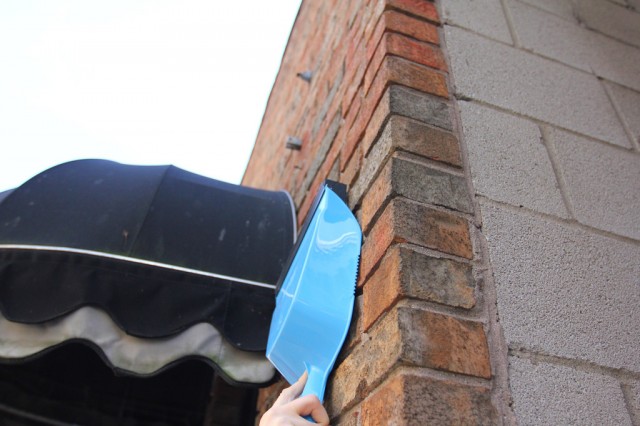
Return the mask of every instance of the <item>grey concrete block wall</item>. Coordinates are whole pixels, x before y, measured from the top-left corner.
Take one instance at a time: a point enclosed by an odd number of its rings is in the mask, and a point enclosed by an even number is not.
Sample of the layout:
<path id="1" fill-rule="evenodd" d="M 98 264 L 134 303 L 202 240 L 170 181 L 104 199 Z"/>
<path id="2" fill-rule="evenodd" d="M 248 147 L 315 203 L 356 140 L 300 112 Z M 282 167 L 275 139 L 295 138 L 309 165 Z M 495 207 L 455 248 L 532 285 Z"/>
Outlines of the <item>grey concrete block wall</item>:
<path id="1" fill-rule="evenodd" d="M 496 374 L 504 374 L 516 424 L 640 424 L 638 397 L 640 378 L 640 189 L 640 15 L 638 0 L 440 0 L 445 48 L 449 59 L 453 93 L 457 100 L 454 110 L 479 213 L 480 233 L 475 247 L 487 258 L 489 295 L 494 293 L 496 308 L 491 327 L 497 347 L 504 348 L 502 359 L 493 360 Z"/>
<path id="2" fill-rule="evenodd" d="M 576 219 L 581 223 L 616 234 L 640 240 L 640 155 L 631 155 L 625 150 L 564 131 L 554 129 L 548 132 L 549 143 L 553 143 L 560 172 L 566 185 L 566 194 Z"/>
<path id="3" fill-rule="evenodd" d="M 460 102 L 459 106 L 463 128 L 467 143 L 469 161 L 475 190 L 477 194 L 517 206 L 525 206 L 533 210 L 564 217 L 568 216 L 542 137 L 539 126 L 531 121 L 471 102 Z"/>
<path id="4" fill-rule="evenodd" d="M 626 410 L 623 392 L 618 382 L 612 377 L 595 372 L 583 371 L 563 366 L 548 364 L 543 361 L 513 357 L 510 361 L 511 385 L 515 392 L 523 395 L 522 402 L 514 407 L 522 425 L 591 425 L 595 426 L 610 425 L 632 425 L 630 414 Z"/>

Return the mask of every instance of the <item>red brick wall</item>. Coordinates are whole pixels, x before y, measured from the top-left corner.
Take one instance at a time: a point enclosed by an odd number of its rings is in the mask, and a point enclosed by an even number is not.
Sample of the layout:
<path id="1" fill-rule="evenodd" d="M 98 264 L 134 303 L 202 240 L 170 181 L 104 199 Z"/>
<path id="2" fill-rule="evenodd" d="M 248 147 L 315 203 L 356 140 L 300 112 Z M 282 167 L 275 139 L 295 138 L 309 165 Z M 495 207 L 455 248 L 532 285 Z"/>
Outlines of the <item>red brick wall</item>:
<path id="1" fill-rule="evenodd" d="M 452 115 L 446 60 L 440 47 L 441 32 L 436 4 L 426 0 L 305 0 L 296 20 L 244 179 L 243 185 L 290 191 L 302 223 L 320 183 L 328 177 L 349 186 L 349 204 L 360 221 L 364 234 L 354 325 L 330 379 L 325 403 L 334 424 L 497 424 L 499 417 L 492 403 L 493 381 L 482 300 L 474 273 L 479 261 L 474 253 L 473 208 Z M 282 385 L 262 391 L 258 409 L 267 407 Z M 286 150 L 284 143 L 289 135 L 302 139 L 301 151 Z M 309 83 L 296 77 L 296 73 L 311 69 L 314 75 Z"/>

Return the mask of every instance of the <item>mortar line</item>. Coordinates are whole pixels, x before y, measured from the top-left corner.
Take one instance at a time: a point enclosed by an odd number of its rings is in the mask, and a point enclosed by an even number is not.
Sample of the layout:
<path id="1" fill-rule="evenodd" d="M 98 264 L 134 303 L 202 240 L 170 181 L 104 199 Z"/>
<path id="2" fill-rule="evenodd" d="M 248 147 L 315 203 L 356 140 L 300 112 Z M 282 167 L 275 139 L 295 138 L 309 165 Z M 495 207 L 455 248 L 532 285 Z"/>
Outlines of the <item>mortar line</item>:
<path id="1" fill-rule="evenodd" d="M 613 107 L 614 110 L 622 126 L 630 141 L 632 148 L 636 151 L 640 151 L 640 140 L 636 140 L 629 126 L 622 113 L 622 110 L 618 104 L 615 100 L 607 84 L 602 79 L 598 79 L 600 83 L 603 88 L 605 93 Z"/>
<path id="2" fill-rule="evenodd" d="M 599 139 L 593 136 L 578 132 L 578 131 L 566 128 L 559 125 L 547 122 L 538 118 L 523 114 L 498 105 L 492 104 L 480 99 L 468 98 L 470 100 L 462 100 L 495 110 L 496 111 L 527 120 L 539 126 L 542 125 L 554 128 L 590 141 L 604 146 L 608 148 L 616 149 L 628 155 L 639 156 L 640 152 L 636 151 L 631 148 L 618 145 L 605 140 Z"/>
<path id="3" fill-rule="evenodd" d="M 506 0 L 500 0 L 501 5 L 506 22 L 513 42 L 513 46 L 520 49 L 522 46 L 518 35 L 515 29 L 515 25 L 513 21 L 513 17 L 511 16 L 511 12 L 507 4 L 506 5 Z"/>
<path id="4" fill-rule="evenodd" d="M 567 16 L 555 13 L 549 10 L 542 8 L 537 4 L 533 3 L 528 3 L 521 0 L 515 0 L 519 3 L 526 6 L 537 10 L 544 13 L 552 15 L 567 22 L 575 25 L 579 25 L 579 24 L 576 18 L 573 14 L 573 6 L 572 9 L 572 15 L 570 19 Z"/>
<path id="5" fill-rule="evenodd" d="M 500 40 L 495 39 L 466 27 L 447 22 L 446 26 L 457 28 L 488 41 L 496 43 L 506 47 L 512 48 L 531 55 L 551 62 L 560 65 L 589 76 L 594 77 L 594 75 L 591 70 L 586 70 L 567 63 L 562 62 L 552 57 L 542 55 L 541 53 L 533 51 L 524 46 L 517 47 L 513 45 Z M 596 76 L 612 82 L 625 88 L 636 92 L 640 90 L 640 88 L 634 88 L 626 85 L 620 82 L 609 80 L 603 76 L 598 75 Z M 631 47 L 638 48 L 637 46 L 628 45 Z M 601 33 L 597 33 L 603 36 L 605 35 Z M 618 42 L 620 40 L 612 39 Z"/>
<path id="6" fill-rule="evenodd" d="M 562 199 L 566 209 L 571 219 L 576 219 L 575 210 L 571 199 L 570 192 L 560 165 L 555 147 L 555 142 L 551 140 L 547 126 L 542 125 L 538 125 L 540 131 L 542 143 L 546 150 L 554 173 L 557 181 Z"/>
<path id="7" fill-rule="evenodd" d="M 480 194 L 476 194 L 475 197 L 480 198 L 489 204 L 491 204 L 495 207 L 503 208 L 512 212 L 517 213 L 536 218 L 547 220 L 554 223 L 583 231 L 588 232 L 619 241 L 637 246 L 640 246 L 640 240 L 632 239 L 634 238 L 624 236 L 583 224 L 574 219 L 565 219 L 546 213 L 535 211 L 528 208 L 515 206 L 501 201 L 497 201 Z"/>
<path id="8" fill-rule="evenodd" d="M 452 71 L 448 75 L 447 83 L 451 97 L 451 108 L 452 130 L 458 140 L 462 165 L 469 194 L 471 195 L 474 221 L 472 222 L 471 237 L 473 248 L 473 259 L 474 263 L 473 276 L 476 281 L 476 294 L 480 294 L 481 300 L 480 304 L 485 313 L 486 318 L 485 331 L 489 352 L 492 375 L 491 403 L 498 413 L 500 424 L 517 424 L 517 419 L 511 403 L 512 399 L 508 371 L 508 348 L 497 310 L 497 294 L 489 252 L 482 231 L 482 215 L 479 201 L 473 196 L 475 192 L 471 172 L 467 146 L 458 104 L 458 100 L 455 96 L 455 77 Z M 451 71 L 451 61 L 443 26 L 441 41 L 441 48 L 447 64 Z M 440 1 L 437 5 L 441 8 Z"/>
<path id="9" fill-rule="evenodd" d="M 623 397 L 627 411 L 631 419 L 634 426 L 640 426 L 640 407 L 636 407 L 633 401 L 635 400 L 631 387 L 628 383 L 624 382 L 619 384 L 622 391 Z"/>
<path id="10" fill-rule="evenodd" d="M 470 309 L 455 307 L 444 304 L 440 304 L 436 302 L 420 299 L 414 297 L 406 296 L 397 300 L 397 301 L 389 310 L 389 311 L 395 307 L 406 307 L 432 313 L 445 315 L 457 319 L 482 324 L 483 326 L 487 324 L 488 319 L 484 314 L 482 307 L 478 307 L 479 304 Z"/>
<path id="11" fill-rule="evenodd" d="M 590 361 L 564 357 L 530 350 L 523 347 L 509 347 L 509 355 L 518 358 L 560 366 L 572 368 L 578 371 L 601 374 L 614 378 L 619 381 L 632 380 L 640 380 L 640 372 L 636 372 L 623 368 L 619 368 L 603 366 Z"/>
<path id="12" fill-rule="evenodd" d="M 460 177 L 464 177 L 464 173 L 462 169 L 442 163 L 420 155 L 402 148 L 398 148 L 394 150 L 395 157 L 404 160 L 427 167 L 430 169 L 435 170 L 455 176 Z"/>

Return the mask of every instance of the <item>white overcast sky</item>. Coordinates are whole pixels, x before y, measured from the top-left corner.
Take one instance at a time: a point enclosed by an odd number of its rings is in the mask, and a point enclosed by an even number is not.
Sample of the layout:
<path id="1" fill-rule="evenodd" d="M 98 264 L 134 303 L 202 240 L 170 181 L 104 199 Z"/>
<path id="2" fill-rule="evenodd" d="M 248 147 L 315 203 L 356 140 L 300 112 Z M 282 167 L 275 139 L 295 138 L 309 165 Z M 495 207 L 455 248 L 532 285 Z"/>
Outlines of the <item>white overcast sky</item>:
<path id="1" fill-rule="evenodd" d="M 103 158 L 130 164 L 172 164 L 190 171 L 234 183 L 240 182 L 301 0 L 254 1 L 178 0 L 0 0 L 0 191 L 17 186 L 39 172 L 59 163 L 81 158 Z"/>

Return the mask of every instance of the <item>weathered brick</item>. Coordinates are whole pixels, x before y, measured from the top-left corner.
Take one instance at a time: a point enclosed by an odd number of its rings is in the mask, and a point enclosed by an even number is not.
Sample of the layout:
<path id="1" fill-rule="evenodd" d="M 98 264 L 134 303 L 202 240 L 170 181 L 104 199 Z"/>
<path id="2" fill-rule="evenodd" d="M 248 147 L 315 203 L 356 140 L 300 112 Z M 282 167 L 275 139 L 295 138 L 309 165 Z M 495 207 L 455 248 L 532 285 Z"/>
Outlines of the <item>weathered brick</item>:
<path id="1" fill-rule="evenodd" d="M 357 95 L 345 120 L 345 126 L 346 132 L 345 141 L 342 147 L 340 155 L 342 172 L 351 158 L 351 157 L 360 139 L 359 129 L 365 126 L 362 122 L 363 118 L 362 117 L 365 113 L 361 111 L 363 107 L 362 104 L 363 101 L 361 95 Z M 360 89 L 358 93 L 362 93 Z"/>
<path id="2" fill-rule="evenodd" d="M 405 246 L 394 246 L 389 251 L 375 272 L 366 282 L 363 295 L 362 320 L 362 327 L 365 332 L 379 318 L 382 313 L 388 310 L 401 298 L 409 297 L 467 309 L 475 306 L 475 284 L 470 265 L 448 259 L 432 257 Z"/>
<path id="3" fill-rule="evenodd" d="M 358 177 L 361 167 L 362 163 L 362 153 L 359 145 L 358 145 L 355 152 L 347 164 L 344 170 L 340 175 L 340 182 L 341 182 L 349 186 L 351 186 L 356 178 Z"/>
<path id="4" fill-rule="evenodd" d="M 322 166 L 326 164 L 329 159 L 327 155 L 331 148 L 342 122 L 341 114 L 337 113 L 330 122 L 330 126 L 320 143 L 315 146 L 312 158 L 311 156 L 312 161 L 308 168 L 307 172 L 301 186 L 302 191 L 300 193 L 304 194 L 305 190 L 310 187 L 311 183 L 316 179 L 318 173 Z M 314 144 L 312 140 L 306 139 L 308 145 Z"/>
<path id="5" fill-rule="evenodd" d="M 373 177 L 377 171 L 384 163 L 390 154 L 397 150 L 409 152 L 436 161 L 459 167 L 461 166 L 461 161 L 458 142 L 454 135 L 402 116 L 391 115 L 389 98 L 387 92 L 376 109 L 360 144 L 362 151 L 367 153 L 367 157 L 360 172 L 360 176 L 352 193 L 354 197 L 351 201 L 355 204 L 360 201 L 361 194 L 370 184 Z M 388 120 L 381 133 L 380 128 L 388 118 Z"/>
<path id="6" fill-rule="evenodd" d="M 436 26 L 393 10 L 389 10 L 384 13 L 382 19 L 383 27 L 387 30 L 396 32 L 408 35 L 418 40 L 428 42 L 435 44 L 439 44 L 439 36 Z"/>
<path id="7" fill-rule="evenodd" d="M 268 409 L 272 407 L 273 404 L 280 394 L 283 389 L 289 386 L 289 385 L 284 378 L 280 378 L 277 382 L 265 388 L 260 389 L 258 395 L 256 406 L 257 410 L 256 423 Z"/>
<path id="8" fill-rule="evenodd" d="M 390 85 L 379 100 L 374 106 L 375 110 L 369 111 L 371 107 L 372 90 L 363 107 L 362 117 L 358 117 L 359 123 L 352 126 L 347 136 L 347 140 L 341 154 L 342 166 L 343 170 L 358 142 L 362 142 L 364 155 L 366 156 L 370 147 L 390 114 L 396 114 L 411 118 L 448 130 L 452 129 L 449 104 L 441 98 L 433 96 L 405 87 L 397 85 Z M 448 136 L 446 142 L 442 137 L 437 137 L 437 143 L 428 142 L 428 147 L 424 151 L 426 155 L 430 149 L 435 151 L 433 155 L 442 159 L 434 158 L 452 164 L 460 164 L 458 147 L 453 136 Z M 434 137 L 434 131 L 427 131 L 423 136 L 419 135 L 420 129 L 408 125 L 405 131 L 411 138 L 411 140 L 416 140 L 416 145 Z M 370 117 L 365 123 L 364 117 Z M 442 149 L 447 149 L 446 154 Z"/>
<path id="9" fill-rule="evenodd" d="M 435 23 L 439 23 L 439 15 L 433 2 L 422 0 L 387 0 L 386 9 L 394 9 L 401 10 L 433 22 Z"/>
<path id="10" fill-rule="evenodd" d="M 489 389 L 485 387 L 458 383 L 448 380 L 439 380 L 407 372 L 399 372 L 381 386 L 379 390 L 361 404 L 361 426 L 414 425 L 492 425 L 499 423 L 497 413 L 491 402 L 491 394 Z"/>
<path id="11" fill-rule="evenodd" d="M 461 176 L 455 175 L 430 168 L 424 164 L 393 156 L 386 164 L 383 170 L 370 189 L 362 204 L 362 226 L 364 230 L 368 230 L 371 221 L 379 210 L 385 205 L 386 201 L 395 196 L 402 196 L 420 202 L 441 206 L 468 213 L 472 210 L 465 179 Z"/>
<path id="12" fill-rule="evenodd" d="M 335 421 L 331 423 L 337 426 L 361 426 L 360 419 L 360 414 L 361 410 L 360 406 L 357 406 L 345 413 L 341 413 L 340 417 Z"/>
<path id="13" fill-rule="evenodd" d="M 397 84 L 409 87 L 425 93 L 431 94 L 445 98 L 448 98 L 447 80 L 444 74 L 402 58 L 394 56 L 385 57 L 370 86 L 366 98 L 374 100 L 381 96 L 386 87 L 392 84 Z"/>
<path id="14" fill-rule="evenodd" d="M 437 27 L 432 24 L 393 10 L 389 10 L 384 12 L 377 23 L 372 35 L 367 41 L 366 52 L 367 50 L 367 58 L 371 58 L 384 34 L 390 32 L 395 32 L 407 35 L 418 40 L 435 44 L 439 44 L 439 37 Z"/>
<path id="15" fill-rule="evenodd" d="M 415 40 L 400 34 L 394 33 L 386 33 L 383 36 L 372 57 L 364 77 L 364 91 L 367 93 L 380 66 L 385 56 L 392 55 L 398 56 L 416 63 L 441 70 L 446 70 L 446 66 L 443 55 L 439 48 Z"/>
<path id="16" fill-rule="evenodd" d="M 373 268 L 379 261 L 385 253 L 390 245 L 394 243 L 408 242 L 466 258 L 472 258 L 472 248 L 469 235 L 469 226 L 466 220 L 458 216 L 430 208 L 422 204 L 399 197 L 391 200 L 367 236 L 362 250 L 360 275 L 362 279 L 366 279 Z"/>
<path id="17" fill-rule="evenodd" d="M 402 116 L 392 116 L 383 133 L 380 139 L 390 138 L 393 145 L 404 151 L 409 152 L 436 161 L 459 167 L 462 167 L 459 145 L 456 137 L 451 133 L 442 131 L 419 122 Z M 363 149 L 369 148 L 364 145 Z"/>
<path id="18" fill-rule="evenodd" d="M 446 130 L 452 130 L 452 126 L 449 103 L 438 97 L 431 96 L 425 93 L 406 87 L 395 85 L 391 85 L 388 89 L 389 99 L 388 99 L 390 111 L 396 114 L 411 118 Z"/>
<path id="19" fill-rule="evenodd" d="M 327 395 L 328 408 L 332 416 L 337 415 L 354 402 L 362 399 L 398 365 L 409 365 L 429 368 L 485 378 L 489 378 L 491 374 L 486 338 L 481 324 L 419 309 L 403 306 L 396 306 L 376 324 L 371 328 L 367 339 L 361 342 L 334 371 Z"/>

